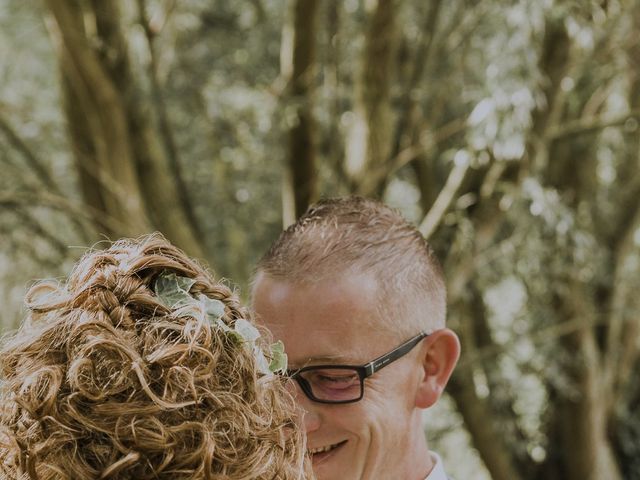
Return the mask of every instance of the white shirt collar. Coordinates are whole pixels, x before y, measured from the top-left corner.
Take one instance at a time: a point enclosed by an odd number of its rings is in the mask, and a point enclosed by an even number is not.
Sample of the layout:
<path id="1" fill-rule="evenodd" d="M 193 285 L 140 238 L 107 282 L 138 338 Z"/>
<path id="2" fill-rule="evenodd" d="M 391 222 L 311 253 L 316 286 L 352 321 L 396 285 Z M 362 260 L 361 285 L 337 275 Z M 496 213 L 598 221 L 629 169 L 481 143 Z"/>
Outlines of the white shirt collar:
<path id="1" fill-rule="evenodd" d="M 431 472 L 427 476 L 424 480 L 447 480 L 447 477 L 445 473 L 443 463 L 441 459 L 437 453 L 431 452 L 431 455 L 434 462 L 434 466 Z"/>

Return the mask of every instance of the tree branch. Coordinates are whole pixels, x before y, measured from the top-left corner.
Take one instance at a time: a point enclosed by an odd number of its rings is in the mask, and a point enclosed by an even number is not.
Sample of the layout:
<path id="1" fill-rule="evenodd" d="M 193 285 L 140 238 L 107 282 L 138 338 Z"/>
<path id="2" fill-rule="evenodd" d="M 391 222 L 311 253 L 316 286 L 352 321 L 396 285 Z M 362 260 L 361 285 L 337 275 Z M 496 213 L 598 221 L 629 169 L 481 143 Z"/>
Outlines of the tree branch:
<path id="1" fill-rule="evenodd" d="M 557 126 L 546 133 L 546 139 L 554 141 L 567 138 L 572 136 L 590 133 L 610 127 L 623 125 L 630 119 L 640 120 L 640 110 L 634 110 L 624 114 L 604 119 L 601 115 L 583 118 Z"/>
<path id="2" fill-rule="evenodd" d="M 34 172 L 45 187 L 56 193 L 60 193 L 59 187 L 52 178 L 51 174 L 45 164 L 19 135 L 4 116 L 0 109 L 0 129 L 5 135 L 9 142 L 25 159 L 28 165 Z"/>
<path id="3" fill-rule="evenodd" d="M 17 179 L 20 178 L 21 185 L 34 191 L 39 190 L 47 191 L 52 195 L 62 198 L 64 195 L 54 180 L 44 162 L 35 153 L 29 146 L 12 128 L 5 118 L 0 115 L 0 129 L 3 129 L 16 149 L 27 159 L 27 165 L 36 171 L 36 176 L 39 183 L 34 185 L 35 180 L 31 181 L 24 174 L 24 169 L 9 160 L 9 155 L 3 153 L 2 157 L 6 162 L 8 167 L 13 169 Z M 88 240 L 90 236 L 86 225 L 73 215 L 67 215 L 77 234 L 84 240 Z M 4 130 L 5 125 L 9 131 Z"/>
<path id="4" fill-rule="evenodd" d="M 427 140 L 423 142 L 411 145 L 398 152 L 394 158 L 370 172 L 369 176 L 374 179 L 373 182 L 382 182 L 384 178 L 389 178 L 396 172 L 420 156 L 429 154 L 441 143 L 447 140 L 458 133 L 462 132 L 466 129 L 467 123 L 467 116 L 450 121 L 433 132 L 428 131 L 426 127 L 421 136 Z"/>
<path id="5" fill-rule="evenodd" d="M 187 220 L 197 237 L 202 238 L 202 233 L 195 215 L 195 210 L 190 198 L 182 170 L 178 151 L 166 107 L 159 79 L 157 54 L 155 46 L 155 39 L 159 31 L 151 25 L 151 21 L 146 14 L 147 10 L 146 0 L 137 0 L 139 21 L 145 32 L 150 58 L 148 74 L 150 80 L 152 95 L 152 103 L 157 116 L 159 129 L 167 155 L 168 165 L 175 182 L 178 199 L 182 206 Z M 173 1 L 171 8 L 175 5 Z"/>
<path id="6" fill-rule="evenodd" d="M 450 207 L 464 179 L 469 166 L 468 161 L 460 164 L 455 164 L 447 179 L 446 183 L 440 192 L 433 205 L 421 223 L 418 229 L 425 239 L 429 239 L 438 227 L 444 216 Z"/>
<path id="7" fill-rule="evenodd" d="M 114 231 L 118 231 L 124 228 L 119 219 L 108 215 L 101 211 L 95 210 L 91 206 L 78 204 L 67 198 L 56 194 L 39 189 L 33 190 L 22 190 L 18 191 L 1 192 L 0 197 L 0 205 L 28 207 L 38 206 L 52 209 L 64 213 L 73 221 L 81 222 L 82 219 L 92 222 L 96 216 L 100 216 L 102 222 L 109 226 Z"/>
<path id="8" fill-rule="evenodd" d="M 60 239 L 52 232 L 47 229 L 27 210 L 23 206 L 13 202 L 0 202 L 0 205 L 11 208 L 13 213 L 21 219 L 21 223 L 33 232 L 37 236 L 41 237 L 51 245 L 61 256 L 65 257 L 68 250 L 67 245 L 64 241 Z"/>

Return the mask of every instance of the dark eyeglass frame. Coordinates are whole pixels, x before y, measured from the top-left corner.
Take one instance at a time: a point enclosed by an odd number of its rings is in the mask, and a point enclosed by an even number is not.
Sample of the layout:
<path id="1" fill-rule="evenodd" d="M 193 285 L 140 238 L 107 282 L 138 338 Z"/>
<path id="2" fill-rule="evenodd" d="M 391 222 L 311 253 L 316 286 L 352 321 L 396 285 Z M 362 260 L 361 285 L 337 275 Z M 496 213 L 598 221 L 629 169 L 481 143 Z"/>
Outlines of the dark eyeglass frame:
<path id="1" fill-rule="evenodd" d="M 328 364 L 308 366 L 299 369 L 287 370 L 284 375 L 296 381 L 306 396 L 311 400 L 315 402 L 327 404 L 341 404 L 354 403 L 361 400 L 364 394 L 364 380 L 383 368 L 406 355 L 425 338 L 430 334 L 421 332 L 391 351 L 363 365 L 334 365 Z M 360 393 L 357 398 L 345 400 L 332 400 L 320 399 L 314 396 L 310 383 L 300 375 L 305 372 L 322 369 L 347 370 L 356 371 L 360 379 Z"/>

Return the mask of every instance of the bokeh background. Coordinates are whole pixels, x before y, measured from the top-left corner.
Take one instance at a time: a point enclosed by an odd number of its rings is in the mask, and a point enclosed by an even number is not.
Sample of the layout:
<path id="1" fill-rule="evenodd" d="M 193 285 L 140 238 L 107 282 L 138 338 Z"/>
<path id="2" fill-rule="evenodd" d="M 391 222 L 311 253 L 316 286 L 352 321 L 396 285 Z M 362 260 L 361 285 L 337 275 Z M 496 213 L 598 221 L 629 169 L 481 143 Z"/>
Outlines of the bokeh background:
<path id="1" fill-rule="evenodd" d="M 14 329 L 24 314 L 21 299 L 37 278 L 63 276 L 86 248 L 102 241 L 158 230 L 246 292 L 253 264 L 279 232 L 319 197 L 356 193 L 383 199 L 416 223 L 435 248 L 445 268 L 449 291 L 449 323 L 462 337 L 462 360 L 441 404 L 424 416 L 430 444 L 443 455 L 450 475 L 461 480 L 601 480 L 640 479 L 640 386 L 638 380 L 640 342 L 640 0 L 296 0 L 206 0 L 0 0 L 0 292 L 2 331 Z"/>

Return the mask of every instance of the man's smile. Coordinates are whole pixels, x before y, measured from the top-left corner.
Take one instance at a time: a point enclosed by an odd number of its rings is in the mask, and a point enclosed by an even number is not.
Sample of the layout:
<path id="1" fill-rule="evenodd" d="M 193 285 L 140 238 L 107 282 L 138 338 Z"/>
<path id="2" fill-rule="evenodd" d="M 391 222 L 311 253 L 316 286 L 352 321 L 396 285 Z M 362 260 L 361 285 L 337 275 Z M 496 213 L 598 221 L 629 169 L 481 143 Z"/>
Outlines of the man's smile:
<path id="1" fill-rule="evenodd" d="M 313 448 L 308 449 L 307 452 L 310 456 L 314 464 L 321 461 L 324 461 L 335 453 L 335 451 L 347 443 L 347 440 L 334 444 L 321 447 Z"/>

